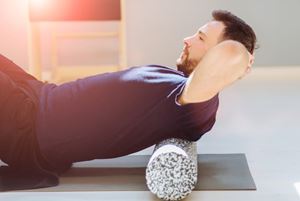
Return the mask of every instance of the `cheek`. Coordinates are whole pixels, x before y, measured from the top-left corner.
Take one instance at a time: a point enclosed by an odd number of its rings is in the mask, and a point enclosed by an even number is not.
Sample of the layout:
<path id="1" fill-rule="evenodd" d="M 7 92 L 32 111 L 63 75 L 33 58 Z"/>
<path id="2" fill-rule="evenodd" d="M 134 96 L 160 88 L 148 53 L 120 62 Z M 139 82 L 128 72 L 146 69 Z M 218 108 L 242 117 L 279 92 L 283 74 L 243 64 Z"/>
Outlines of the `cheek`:
<path id="1" fill-rule="evenodd" d="M 194 48 L 196 49 L 193 50 L 193 54 L 190 55 L 190 57 L 196 60 L 200 61 L 201 59 L 204 55 L 206 51 L 205 47 L 203 46 L 205 45 L 200 45 Z"/>

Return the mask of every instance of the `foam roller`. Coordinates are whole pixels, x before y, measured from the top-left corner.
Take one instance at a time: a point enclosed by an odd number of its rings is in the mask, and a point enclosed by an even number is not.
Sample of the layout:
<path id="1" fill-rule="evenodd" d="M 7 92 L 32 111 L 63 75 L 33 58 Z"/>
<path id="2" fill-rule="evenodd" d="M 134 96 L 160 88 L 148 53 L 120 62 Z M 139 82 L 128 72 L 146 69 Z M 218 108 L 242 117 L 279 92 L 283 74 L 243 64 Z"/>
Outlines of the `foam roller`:
<path id="1" fill-rule="evenodd" d="M 150 191 L 155 194 L 159 198 L 165 200 L 179 200 L 183 199 L 192 192 L 197 182 L 197 146 L 196 142 L 175 138 L 171 138 L 162 141 L 155 146 L 152 156 L 151 156 L 146 168 L 146 179 L 147 185 Z"/>

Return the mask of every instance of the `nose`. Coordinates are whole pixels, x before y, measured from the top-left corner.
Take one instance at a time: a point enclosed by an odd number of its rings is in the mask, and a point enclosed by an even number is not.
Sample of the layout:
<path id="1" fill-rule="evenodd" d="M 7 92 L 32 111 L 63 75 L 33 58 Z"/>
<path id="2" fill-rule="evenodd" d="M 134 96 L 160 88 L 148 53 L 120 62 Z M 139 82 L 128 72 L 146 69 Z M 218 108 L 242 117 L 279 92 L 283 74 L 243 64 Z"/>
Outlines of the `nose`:
<path id="1" fill-rule="evenodd" d="M 190 36 L 185 38 L 184 37 L 183 41 L 185 45 L 190 46 L 191 38 L 193 37 Z"/>

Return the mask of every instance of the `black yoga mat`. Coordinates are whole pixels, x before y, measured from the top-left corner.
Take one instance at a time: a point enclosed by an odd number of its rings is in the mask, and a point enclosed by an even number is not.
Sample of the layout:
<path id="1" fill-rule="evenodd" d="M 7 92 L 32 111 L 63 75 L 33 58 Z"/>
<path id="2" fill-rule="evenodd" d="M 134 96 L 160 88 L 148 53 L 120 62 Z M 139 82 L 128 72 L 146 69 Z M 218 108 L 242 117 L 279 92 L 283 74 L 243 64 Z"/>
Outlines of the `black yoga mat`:
<path id="1" fill-rule="evenodd" d="M 26 190 L 24 191 L 38 192 L 53 192 L 76 191 L 148 191 L 146 184 L 145 173 L 145 169 L 151 156 L 149 155 L 130 155 L 128 156 L 112 159 L 97 160 L 81 163 L 77 163 L 68 171 L 60 177 L 60 184 L 54 187 L 31 190 Z M 245 155 L 243 154 L 198 154 L 198 181 L 194 191 L 203 190 L 256 190 L 255 184 L 250 172 Z"/>

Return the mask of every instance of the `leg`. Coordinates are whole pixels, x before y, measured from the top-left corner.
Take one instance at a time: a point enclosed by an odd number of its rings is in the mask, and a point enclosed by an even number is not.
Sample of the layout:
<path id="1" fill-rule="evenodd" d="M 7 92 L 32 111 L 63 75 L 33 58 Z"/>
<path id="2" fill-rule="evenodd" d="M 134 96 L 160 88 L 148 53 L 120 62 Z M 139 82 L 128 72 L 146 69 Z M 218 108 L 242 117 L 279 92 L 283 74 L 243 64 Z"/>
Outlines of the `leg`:
<path id="1" fill-rule="evenodd" d="M 7 74 L 13 81 L 18 82 L 25 80 L 36 80 L 36 78 L 26 72 L 20 67 L 7 58 L 0 54 L 0 71 L 3 73 Z"/>
<path id="2" fill-rule="evenodd" d="M 241 43 L 231 40 L 227 40 L 222 42 L 214 47 L 208 51 L 204 57 L 200 62 L 188 79 L 185 87 L 182 94 L 179 99 L 179 103 L 183 104 L 206 101 L 213 97 L 218 93 L 224 88 L 243 76 L 243 75 L 247 69 L 247 65 L 249 60 L 249 56 L 245 47 Z"/>

